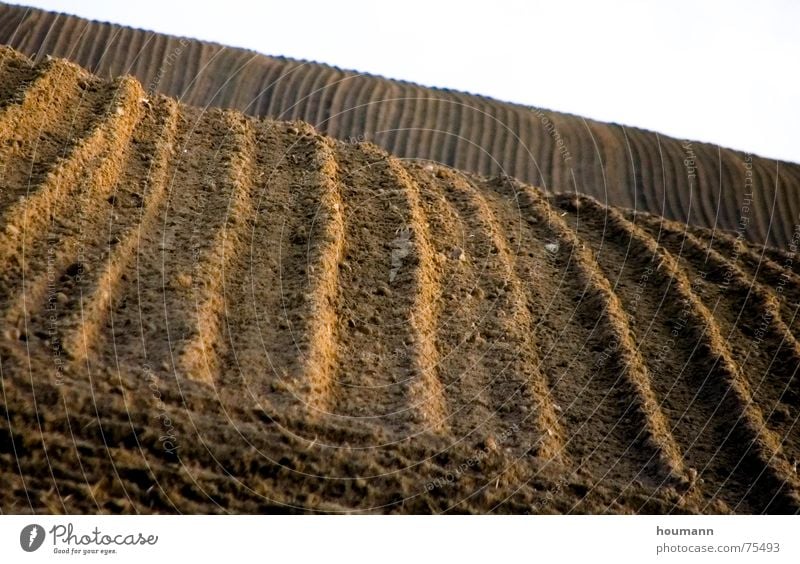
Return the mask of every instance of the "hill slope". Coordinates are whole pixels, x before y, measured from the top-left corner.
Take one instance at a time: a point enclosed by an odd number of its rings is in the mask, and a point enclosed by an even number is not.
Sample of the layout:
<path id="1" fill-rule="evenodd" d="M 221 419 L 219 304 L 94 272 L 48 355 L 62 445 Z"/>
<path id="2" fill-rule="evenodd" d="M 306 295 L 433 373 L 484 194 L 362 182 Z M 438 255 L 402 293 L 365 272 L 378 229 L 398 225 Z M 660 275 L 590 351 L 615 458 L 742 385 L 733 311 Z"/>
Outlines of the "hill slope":
<path id="1" fill-rule="evenodd" d="M 3 511 L 114 512 L 388 511 L 393 512 L 797 512 L 800 507 L 800 455 L 797 317 L 800 289 L 795 254 L 760 250 L 726 236 L 604 206 L 587 197 L 553 196 L 504 176 L 485 179 L 442 167 L 398 160 L 371 144 L 333 141 L 302 122 L 259 121 L 231 111 L 197 109 L 146 93 L 132 77 L 105 82 L 60 59 L 36 64 L 6 48 L 0 52 L 0 261 L 2 413 L 0 417 L 0 507 Z"/>
<path id="2" fill-rule="evenodd" d="M 163 92 L 195 106 L 219 106 L 283 120 L 302 119 L 326 134 L 344 140 L 370 140 L 397 156 L 436 161 L 459 169 L 486 175 L 507 174 L 549 191 L 586 193 L 605 203 L 645 211 L 695 225 L 737 232 L 744 239 L 787 249 L 800 216 L 800 166 L 761 158 L 707 144 L 686 142 L 649 132 L 506 103 L 462 93 L 432 89 L 336 69 L 328 66 L 260 55 L 252 52 L 20 7 L 0 5 L 0 42 L 40 60 L 47 54 L 66 58 L 102 76 L 135 75 L 149 91 Z"/>

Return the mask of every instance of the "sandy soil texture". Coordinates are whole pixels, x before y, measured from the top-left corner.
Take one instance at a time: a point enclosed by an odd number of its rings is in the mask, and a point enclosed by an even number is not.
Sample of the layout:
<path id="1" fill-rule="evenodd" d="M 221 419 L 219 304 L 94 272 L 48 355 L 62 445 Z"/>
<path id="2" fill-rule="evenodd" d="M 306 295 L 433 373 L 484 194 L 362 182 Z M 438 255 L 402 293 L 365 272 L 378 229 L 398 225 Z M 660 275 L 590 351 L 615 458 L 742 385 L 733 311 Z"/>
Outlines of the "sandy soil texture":
<path id="1" fill-rule="evenodd" d="M 550 194 L 506 176 L 479 177 L 432 163 L 399 160 L 371 143 L 345 143 L 322 135 L 307 123 L 260 120 L 232 111 L 198 109 L 146 91 L 133 77 L 105 81 L 61 59 L 35 63 L 5 47 L 0 52 L 0 327 L 0 509 L 4 512 L 339 512 L 627 512 L 795 513 L 799 508 L 800 408 L 798 321 L 800 267 L 794 252 L 756 247 L 724 234 L 604 205 L 589 197 Z"/>
<path id="2" fill-rule="evenodd" d="M 584 119 L 577 116 L 519 106 L 465 93 L 428 88 L 312 63 L 278 57 L 32 9 L 0 4 L 0 41 L 40 61 L 47 55 L 66 58 L 106 78 L 132 74 L 150 91 L 162 92 L 191 105 L 224 107 L 281 120 L 304 120 L 323 133 L 342 140 L 370 140 L 398 157 L 431 160 L 459 169 L 489 176 L 506 174 L 550 192 L 575 192 L 590 195 L 604 203 L 643 211 L 693 225 L 739 232 L 747 240 L 788 249 L 800 219 L 800 165 L 756 157 L 705 143 L 683 141 L 647 131 Z"/>

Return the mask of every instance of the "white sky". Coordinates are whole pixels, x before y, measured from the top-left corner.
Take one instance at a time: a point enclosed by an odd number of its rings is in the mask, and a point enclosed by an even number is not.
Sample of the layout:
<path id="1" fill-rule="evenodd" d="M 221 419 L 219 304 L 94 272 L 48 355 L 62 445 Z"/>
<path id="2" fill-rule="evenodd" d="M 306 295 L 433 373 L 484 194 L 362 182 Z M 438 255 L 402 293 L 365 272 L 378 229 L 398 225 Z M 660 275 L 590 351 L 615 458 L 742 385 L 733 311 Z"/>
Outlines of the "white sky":
<path id="1" fill-rule="evenodd" d="M 334 0 L 314 3 L 291 0 L 250 2 L 237 0 L 207 2 L 138 0 L 129 2 L 107 2 L 99 0 L 15 0 L 25 4 L 156 31 L 253 49 L 261 53 L 313 60 L 383 76 L 477 93 L 501 99 L 659 131 L 677 137 L 712 142 L 766 156 L 800 163 L 800 1 L 723 1 L 605 2 L 553 0 L 549 2 L 496 0 L 449 2 L 402 0 L 388 4 L 377 1 Z"/>

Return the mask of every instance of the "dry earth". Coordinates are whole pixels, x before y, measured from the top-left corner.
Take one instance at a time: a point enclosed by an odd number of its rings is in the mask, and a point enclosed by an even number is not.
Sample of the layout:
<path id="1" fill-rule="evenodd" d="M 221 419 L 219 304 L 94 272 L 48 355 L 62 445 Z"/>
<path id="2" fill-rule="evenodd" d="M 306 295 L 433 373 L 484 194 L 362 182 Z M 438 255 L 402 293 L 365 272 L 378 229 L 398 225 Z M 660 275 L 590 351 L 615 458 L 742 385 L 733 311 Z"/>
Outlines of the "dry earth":
<path id="1" fill-rule="evenodd" d="M 308 124 L 257 119 L 232 111 L 192 108 L 160 95 L 149 95 L 133 77 L 105 81 L 57 58 L 35 63 L 5 47 L 0 52 L 0 313 L 3 333 L 0 337 L 0 508 L 4 512 L 570 512 L 796 513 L 800 507 L 798 345 L 799 267 L 794 252 L 754 247 L 728 235 L 603 205 L 588 197 L 553 195 L 505 176 L 479 177 L 432 163 L 400 160 L 370 143 L 344 143 L 322 135 Z"/>

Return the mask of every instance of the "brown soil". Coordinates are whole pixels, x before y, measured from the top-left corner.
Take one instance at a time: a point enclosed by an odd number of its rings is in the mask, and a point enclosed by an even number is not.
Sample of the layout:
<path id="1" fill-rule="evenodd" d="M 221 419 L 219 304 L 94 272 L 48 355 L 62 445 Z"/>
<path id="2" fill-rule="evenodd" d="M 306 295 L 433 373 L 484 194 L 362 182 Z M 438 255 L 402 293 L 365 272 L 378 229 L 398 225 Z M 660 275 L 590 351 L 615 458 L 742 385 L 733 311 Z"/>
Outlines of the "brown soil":
<path id="1" fill-rule="evenodd" d="M 748 246 L 732 236 L 604 206 L 589 197 L 553 196 L 505 176 L 482 178 L 430 163 L 399 160 L 372 144 L 334 141 L 305 123 L 258 120 L 230 111 L 197 109 L 145 91 L 132 77 L 105 82 L 60 59 L 35 64 L 7 48 L 0 51 L 0 229 L 1 398 L 0 421 L 0 509 L 4 512 L 270 512 L 795 513 L 800 509 L 798 343 L 799 269 L 793 252 Z"/>
<path id="2" fill-rule="evenodd" d="M 48 55 L 66 58 L 104 77 L 135 75 L 148 91 L 161 92 L 198 107 L 217 106 L 281 120 L 303 119 L 323 133 L 342 140 L 370 140 L 398 157 L 429 160 L 483 175 L 507 174 L 549 192 L 585 193 L 606 204 L 631 208 L 707 228 L 739 231 L 743 239 L 788 249 L 800 217 L 800 165 L 745 154 L 709 144 L 685 142 L 651 132 L 502 102 L 459 92 L 434 89 L 302 61 L 266 56 L 248 51 L 27 8 L 0 4 L 0 41 L 40 61 Z"/>

